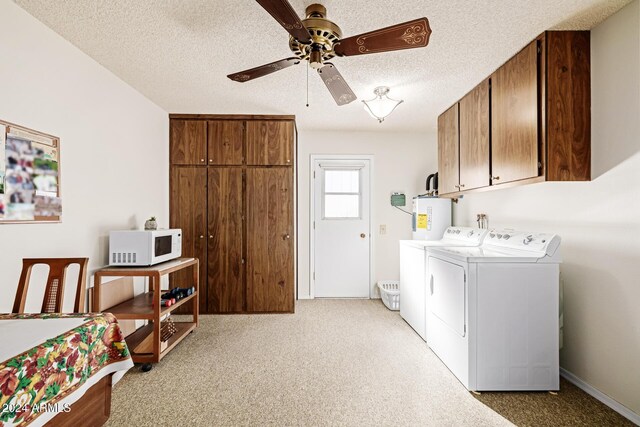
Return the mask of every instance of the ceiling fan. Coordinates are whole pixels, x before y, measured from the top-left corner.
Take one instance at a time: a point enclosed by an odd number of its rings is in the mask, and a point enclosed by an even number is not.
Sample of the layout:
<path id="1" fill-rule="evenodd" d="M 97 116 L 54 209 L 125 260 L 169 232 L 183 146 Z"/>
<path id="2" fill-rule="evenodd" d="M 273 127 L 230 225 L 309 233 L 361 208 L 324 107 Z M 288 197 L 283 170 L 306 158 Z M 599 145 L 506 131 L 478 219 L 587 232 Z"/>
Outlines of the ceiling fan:
<path id="1" fill-rule="evenodd" d="M 244 82 L 258 78 L 297 64 L 306 60 L 312 68 L 316 69 L 339 107 L 354 101 L 357 97 L 342 77 L 333 63 L 327 62 L 336 56 L 351 56 L 423 47 L 427 46 L 431 32 L 428 21 L 425 17 L 343 39 L 340 27 L 327 18 L 326 8 L 320 4 L 312 4 L 306 8 L 306 18 L 301 20 L 287 0 L 255 0 L 290 34 L 289 47 L 295 56 L 229 75 L 226 77 L 238 82 Z"/>

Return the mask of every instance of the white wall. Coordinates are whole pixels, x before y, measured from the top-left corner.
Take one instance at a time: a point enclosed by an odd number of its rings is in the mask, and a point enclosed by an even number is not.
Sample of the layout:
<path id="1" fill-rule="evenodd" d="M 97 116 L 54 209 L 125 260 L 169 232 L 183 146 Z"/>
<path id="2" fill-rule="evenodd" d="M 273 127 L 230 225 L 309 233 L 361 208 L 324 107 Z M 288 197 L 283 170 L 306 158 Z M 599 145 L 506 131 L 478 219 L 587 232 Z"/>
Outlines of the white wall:
<path id="1" fill-rule="evenodd" d="M 476 213 L 488 213 L 490 226 L 502 226 L 559 233 L 562 238 L 564 293 L 564 347 L 561 353 L 561 366 L 640 415 L 640 309 L 640 190 L 640 8 L 637 0 L 592 30 L 592 181 L 584 183 L 548 183 L 468 195 L 454 208 L 455 224 L 474 225 Z"/>
<path id="2" fill-rule="evenodd" d="M 63 222 L 59 224 L 0 224 L 0 312 L 11 311 L 23 257 L 89 256 L 91 270 L 106 264 L 108 230 L 141 226 L 146 217 L 157 215 L 161 226 L 168 226 L 168 116 L 165 112 L 16 5 L 12 1 L 2 0 L 0 4 L 0 95 L 0 119 L 21 125 L 60 137 L 63 208 Z M 27 309 L 38 310 L 31 297 L 27 302 Z"/>
<path id="3" fill-rule="evenodd" d="M 436 145 L 435 135 L 430 136 L 414 133 L 382 132 L 300 132 L 298 140 L 298 201 L 299 205 L 298 222 L 299 253 L 298 264 L 298 286 L 299 298 L 308 298 L 310 282 L 309 278 L 310 194 L 310 154 L 369 154 L 374 156 L 372 180 L 372 230 L 374 247 L 373 260 L 374 266 L 372 279 L 374 284 L 379 280 L 399 280 L 399 252 L 398 240 L 403 239 L 411 239 L 411 217 L 391 207 L 389 198 L 392 191 L 405 191 L 407 198 L 407 205 L 404 209 L 411 211 L 411 197 L 423 193 L 426 176 L 437 169 L 437 157 L 433 155 Z M 379 226 L 385 223 L 387 230 L 385 235 L 379 235 Z M 376 289 L 373 295 L 378 295 Z"/>

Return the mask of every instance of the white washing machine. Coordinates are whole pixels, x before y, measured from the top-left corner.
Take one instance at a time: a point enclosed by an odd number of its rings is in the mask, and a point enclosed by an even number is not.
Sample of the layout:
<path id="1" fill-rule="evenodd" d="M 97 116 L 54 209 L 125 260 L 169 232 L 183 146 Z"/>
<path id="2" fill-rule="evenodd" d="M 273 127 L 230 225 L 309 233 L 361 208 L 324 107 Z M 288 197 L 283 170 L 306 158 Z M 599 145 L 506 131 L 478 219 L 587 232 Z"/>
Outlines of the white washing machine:
<path id="1" fill-rule="evenodd" d="M 427 281 L 426 247 L 468 247 L 479 246 L 488 230 L 463 227 L 447 227 L 441 240 L 400 240 L 400 315 L 424 340 L 428 340 L 427 327 L 427 308 L 428 304 Z"/>
<path id="2" fill-rule="evenodd" d="M 429 276 L 428 345 L 465 386 L 468 390 L 559 390 L 559 321 L 558 317 L 559 291 L 560 237 L 552 234 L 506 231 L 490 231 L 479 248 L 427 248 L 427 265 Z"/>

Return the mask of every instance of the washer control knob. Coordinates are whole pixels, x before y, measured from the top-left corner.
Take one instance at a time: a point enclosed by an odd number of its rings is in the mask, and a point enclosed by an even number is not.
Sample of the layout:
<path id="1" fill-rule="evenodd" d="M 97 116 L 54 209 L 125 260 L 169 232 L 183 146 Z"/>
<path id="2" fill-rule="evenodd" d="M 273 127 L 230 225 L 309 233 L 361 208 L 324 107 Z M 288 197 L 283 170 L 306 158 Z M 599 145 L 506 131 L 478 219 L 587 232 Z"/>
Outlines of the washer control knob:
<path id="1" fill-rule="evenodd" d="M 460 234 L 460 230 L 458 228 L 456 231 L 456 234 Z"/>
<path id="2" fill-rule="evenodd" d="M 506 234 L 502 237 L 506 240 L 508 240 L 511 236 L 507 234 Z"/>
<path id="3" fill-rule="evenodd" d="M 500 239 L 502 238 L 502 234 L 497 234 L 497 238 Z"/>
<path id="4" fill-rule="evenodd" d="M 495 234 L 494 233 L 490 233 L 490 237 L 493 238 L 495 237 Z"/>
<path id="5" fill-rule="evenodd" d="M 532 235 L 528 235 L 523 241 L 523 244 L 527 245 L 533 241 L 533 237 Z"/>

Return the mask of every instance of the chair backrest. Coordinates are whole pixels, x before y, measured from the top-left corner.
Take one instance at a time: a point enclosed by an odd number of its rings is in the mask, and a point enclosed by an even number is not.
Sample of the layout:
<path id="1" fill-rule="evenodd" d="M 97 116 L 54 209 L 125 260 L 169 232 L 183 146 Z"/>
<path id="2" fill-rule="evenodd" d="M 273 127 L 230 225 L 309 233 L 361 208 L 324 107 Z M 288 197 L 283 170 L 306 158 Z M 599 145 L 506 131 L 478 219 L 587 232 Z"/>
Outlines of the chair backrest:
<path id="1" fill-rule="evenodd" d="M 32 268 L 36 265 L 41 264 L 45 264 L 49 266 L 49 271 L 42 305 L 41 309 L 41 313 L 57 313 L 62 312 L 65 278 L 66 269 L 71 265 L 76 264 L 80 266 L 74 306 L 74 312 L 79 313 L 83 312 L 85 303 L 86 281 L 88 258 L 24 258 L 23 265 L 12 313 L 24 313 L 24 309 L 27 295 Z"/>

